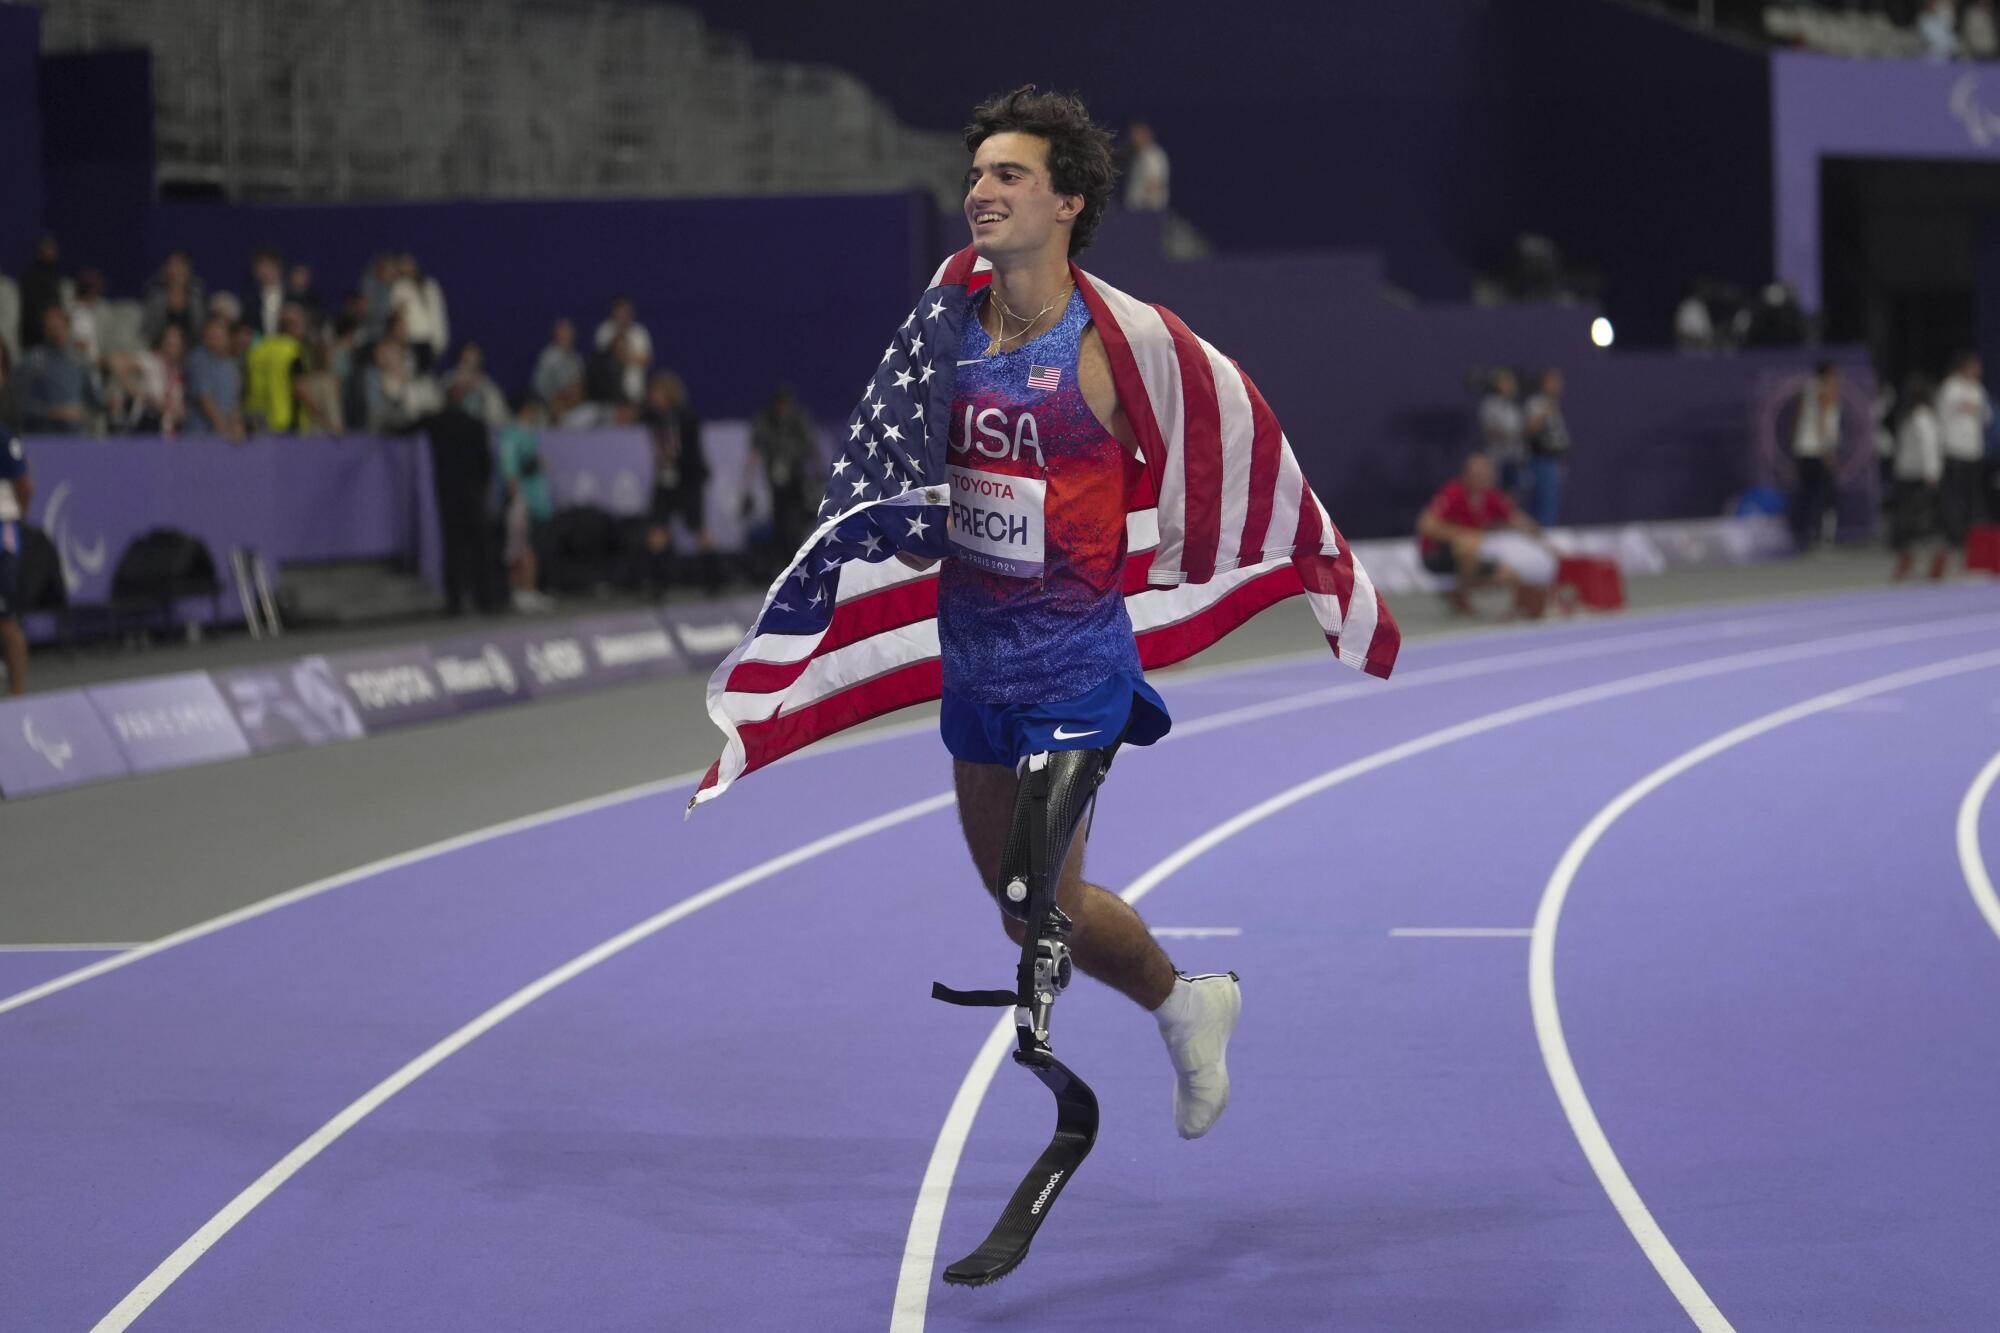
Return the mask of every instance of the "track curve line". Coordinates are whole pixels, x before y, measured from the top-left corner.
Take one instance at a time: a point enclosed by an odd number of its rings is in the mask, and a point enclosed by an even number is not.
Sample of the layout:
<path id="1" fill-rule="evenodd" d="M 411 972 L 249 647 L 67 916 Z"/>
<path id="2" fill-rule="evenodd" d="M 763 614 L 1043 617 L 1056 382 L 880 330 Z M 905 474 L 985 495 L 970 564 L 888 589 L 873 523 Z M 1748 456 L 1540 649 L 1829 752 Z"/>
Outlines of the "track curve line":
<path id="1" fill-rule="evenodd" d="M 1982 914 L 1996 936 L 2000 936 L 2000 896 L 1981 850 L 1978 825 L 1982 809 L 1991 791 L 2000 777 L 2000 754 L 1996 754 L 1980 772 L 1962 800 L 1957 817 L 1956 838 L 1958 857 L 1969 891 Z"/>
<path id="2" fill-rule="evenodd" d="M 1583 861 L 1616 821 L 1643 799 L 1686 771 L 1743 743 L 1800 720 L 1869 697 L 1978 670 L 2000 667 L 2000 651 L 1987 651 L 1875 677 L 1766 714 L 1698 745 L 1629 786 L 1596 814 L 1565 850 L 1543 891 L 1535 917 L 1530 947 L 1529 990 L 1535 1031 L 1546 1068 L 1568 1122 L 1606 1194 L 1650 1262 L 1701 1333 L 1733 1333 L 1733 1327 L 1682 1260 L 1623 1169 L 1587 1097 L 1564 1036 L 1555 987 L 1555 953 L 1561 914 Z"/>

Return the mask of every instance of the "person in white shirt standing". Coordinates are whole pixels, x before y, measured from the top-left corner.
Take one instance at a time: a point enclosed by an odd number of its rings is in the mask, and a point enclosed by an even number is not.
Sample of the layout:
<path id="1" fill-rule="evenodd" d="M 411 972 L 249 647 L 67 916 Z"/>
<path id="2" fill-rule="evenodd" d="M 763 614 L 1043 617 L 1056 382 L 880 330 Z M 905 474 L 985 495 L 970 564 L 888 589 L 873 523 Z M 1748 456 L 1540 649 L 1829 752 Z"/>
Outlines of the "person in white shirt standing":
<path id="1" fill-rule="evenodd" d="M 1512 370 L 1502 369 L 1492 374 L 1478 412 L 1483 451 L 1492 462 L 1497 472 L 1499 489 L 1511 499 L 1520 497 L 1527 456 L 1524 415 L 1518 399 L 1518 381 Z"/>
<path id="2" fill-rule="evenodd" d="M 1977 353 L 1967 351 L 1956 356 L 1937 398 L 1941 425 L 1944 457 L 1940 504 L 1945 535 L 1953 547 L 1962 551 L 1969 528 L 1983 519 L 1985 511 L 1983 488 L 1986 427 L 1993 421 L 1993 410 L 1982 380 L 1983 363 Z"/>
<path id="3" fill-rule="evenodd" d="M 1159 144 L 1151 126 L 1143 122 L 1134 122 L 1127 131 L 1131 154 L 1125 187 L 1125 204 L 1128 210 L 1136 212 L 1166 212 L 1169 204 L 1170 165 L 1166 152 Z"/>
<path id="4" fill-rule="evenodd" d="M 1942 433 L 1935 405 L 1936 384 L 1926 376 L 1915 373 L 1906 379 L 1898 405 L 1892 468 L 1894 491 L 1891 543 L 1897 557 L 1893 578 L 1903 580 L 1912 571 L 1917 543 L 1938 537 L 1938 492 L 1944 469 Z M 1933 557 L 1930 573 L 1933 580 L 1943 577 L 1949 553 L 1941 547 Z"/>
<path id="5" fill-rule="evenodd" d="M 1960 19 L 1960 37 L 1963 50 L 1970 57 L 1977 60 L 1992 59 L 2000 55 L 2000 24 L 1996 23 L 1993 0 L 1969 0 Z"/>
<path id="6" fill-rule="evenodd" d="M 1841 438 L 1840 378 L 1838 368 L 1831 361 L 1821 361 L 1801 393 L 1792 442 L 1796 479 L 1791 515 L 1795 547 L 1801 554 L 1814 548 L 1823 540 L 1826 515 L 1833 507 L 1836 490 L 1834 478 Z"/>
<path id="7" fill-rule="evenodd" d="M 444 353 L 450 342 L 448 313 L 444 295 L 437 281 L 424 273 L 413 256 L 406 254 L 400 257 L 397 276 L 390 290 L 390 310 L 402 318 L 404 339 L 416 357 L 418 371 L 427 375 L 444 369 Z"/>
<path id="8" fill-rule="evenodd" d="M 1934 63 L 1947 63 L 1957 58 L 1960 53 L 1956 29 L 1956 11 L 1952 0 L 1929 0 L 1917 20 L 1916 26 L 1926 59 Z"/>

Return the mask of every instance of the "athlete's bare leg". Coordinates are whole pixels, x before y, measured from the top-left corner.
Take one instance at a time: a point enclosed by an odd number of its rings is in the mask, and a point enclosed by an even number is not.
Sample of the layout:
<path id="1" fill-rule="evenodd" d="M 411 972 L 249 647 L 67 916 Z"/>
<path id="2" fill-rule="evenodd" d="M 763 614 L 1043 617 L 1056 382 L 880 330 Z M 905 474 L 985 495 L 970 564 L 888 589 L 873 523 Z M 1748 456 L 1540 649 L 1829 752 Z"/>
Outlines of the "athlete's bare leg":
<path id="1" fill-rule="evenodd" d="M 1085 830 L 1080 827 L 1058 884 L 1057 903 L 1075 924 L 1068 943 L 1077 968 L 1119 991 L 1150 1011 L 1158 1008 L 1174 990 L 1175 968 L 1134 909 L 1114 894 L 1082 879 Z M 1019 778 L 1004 765 L 975 764 L 954 759 L 954 774 L 960 818 L 970 853 L 989 894 L 993 890 L 1015 806 Z M 1019 944 L 1023 926 L 1003 913 L 1001 918 L 1010 938 Z"/>

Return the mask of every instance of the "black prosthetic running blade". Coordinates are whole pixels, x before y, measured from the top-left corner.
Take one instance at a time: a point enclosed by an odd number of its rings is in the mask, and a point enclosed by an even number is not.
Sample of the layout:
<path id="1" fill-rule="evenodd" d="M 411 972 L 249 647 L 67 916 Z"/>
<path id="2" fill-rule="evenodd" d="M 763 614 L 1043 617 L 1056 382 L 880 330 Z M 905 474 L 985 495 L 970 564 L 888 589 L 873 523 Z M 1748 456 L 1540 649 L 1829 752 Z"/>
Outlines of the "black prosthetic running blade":
<path id="1" fill-rule="evenodd" d="M 1036 1075 L 1056 1097 L 1058 1119 L 1053 1138 L 1013 1194 L 991 1232 L 973 1253 L 947 1267 L 942 1276 L 947 1284 L 972 1287 L 989 1284 L 1011 1273 L 1025 1258 L 1037 1232 L 1060 1195 L 1095 1144 L 1099 1123 L 1099 1105 L 1091 1088 L 1046 1051 L 1017 1052 L 1013 1058 Z"/>

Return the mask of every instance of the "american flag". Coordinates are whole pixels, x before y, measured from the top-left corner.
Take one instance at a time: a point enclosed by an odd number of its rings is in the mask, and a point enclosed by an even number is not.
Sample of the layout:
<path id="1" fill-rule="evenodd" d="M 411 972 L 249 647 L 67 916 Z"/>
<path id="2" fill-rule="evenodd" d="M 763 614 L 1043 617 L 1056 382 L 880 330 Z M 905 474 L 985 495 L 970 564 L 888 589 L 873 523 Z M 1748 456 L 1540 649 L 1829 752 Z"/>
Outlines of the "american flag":
<path id="1" fill-rule="evenodd" d="M 1026 381 L 1028 387 L 1041 391 L 1054 391 L 1060 387 L 1060 372 L 1058 368 L 1031 364 Z"/>
<path id="2" fill-rule="evenodd" d="M 919 571 L 891 558 L 899 551 L 937 558 L 947 553 L 947 459 L 956 347 L 977 295 L 990 281 L 989 267 L 968 248 L 948 260 L 888 344 L 843 432 L 817 528 L 769 591 L 750 634 L 710 677 L 707 710 L 726 736 L 724 752 L 702 781 L 689 808 L 720 795 L 735 779 L 831 733 L 940 694 L 935 569 Z M 1393 616 L 1306 482 L 1275 417 L 1248 376 L 1164 308 L 1147 305 L 1071 267 L 1105 347 L 1119 398 L 1138 438 L 1149 481 L 1128 514 L 1124 593 L 1144 666 L 1158 668 L 1196 654 L 1277 601 L 1302 593 L 1341 662 L 1384 678 L 1391 673 L 1401 641 Z"/>

